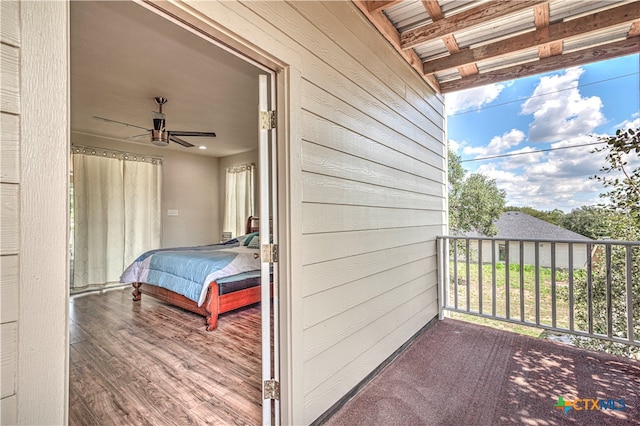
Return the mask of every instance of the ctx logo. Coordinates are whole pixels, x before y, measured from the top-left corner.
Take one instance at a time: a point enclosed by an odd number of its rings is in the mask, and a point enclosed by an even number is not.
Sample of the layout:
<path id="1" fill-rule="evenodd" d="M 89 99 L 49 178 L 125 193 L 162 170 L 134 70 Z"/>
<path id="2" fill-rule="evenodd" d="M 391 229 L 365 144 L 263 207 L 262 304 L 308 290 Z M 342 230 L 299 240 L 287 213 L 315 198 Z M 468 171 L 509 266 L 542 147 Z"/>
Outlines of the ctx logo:
<path id="1" fill-rule="evenodd" d="M 569 410 L 573 409 L 577 411 L 594 411 L 609 410 L 624 411 L 626 408 L 625 399 L 620 399 L 580 398 L 573 400 L 566 400 L 562 397 L 558 397 L 558 401 L 554 406 L 556 409 L 563 410 L 565 415 Z"/>

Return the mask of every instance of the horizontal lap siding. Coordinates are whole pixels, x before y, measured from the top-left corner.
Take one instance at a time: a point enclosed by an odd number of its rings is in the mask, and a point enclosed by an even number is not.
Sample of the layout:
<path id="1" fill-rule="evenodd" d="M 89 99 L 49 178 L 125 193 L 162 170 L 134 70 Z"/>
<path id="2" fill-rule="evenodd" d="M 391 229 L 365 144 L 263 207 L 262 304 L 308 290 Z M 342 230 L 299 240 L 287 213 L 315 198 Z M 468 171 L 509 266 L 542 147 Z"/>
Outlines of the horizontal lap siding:
<path id="1" fill-rule="evenodd" d="M 395 54 L 378 43 L 364 44 L 360 41 L 376 37 L 360 38 L 363 25 L 328 21 L 344 16 L 344 4 L 319 8 L 317 4 L 296 4 L 295 8 L 310 20 L 323 22 L 313 36 L 315 61 L 309 58 L 309 73 L 303 72 L 302 96 L 303 238 L 303 302 L 305 422 L 313 421 L 366 376 L 425 324 L 437 314 L 437 291 L 435 249 L 435 236 L 443 231 L 445 203 L 443 136 L 441 110 L 425 102 L 417 109 L 405 95 L 411 84 L 422 86 L 418 76 L 389 68 L 384 63 L 395 63 Z"/>
<path id="2" fill-rule="evenodd" d="M 20 177 L 20 77 L 19 66 L 20 50 L 19 1 L 1 1 L 0 6 L 0 73 L 2 77 L 0 81 L 0 200 L 0 334 L 1 341 L 0 362 L 1 391 L 0 424 L 15 424 L 17 420 L 16 389 L 17 379 L 17 364 L 19 281 L 19 215 L 20 193 L 19 189 Z"/>
<path id="3" fill-rule="evenodd" d="M 301 169 L 290 172 L 301 179 L 290 185 L 302 185 L 302 200 L 293 199 L 291 209 L 301 213 L 302 224 L 292 225 L 292 230 L 301 229 L 302 233 L 291 238 L 301 250 L 302 279 L 291 283 L 292 304 L 302 304 L 300 323 L 290 335 L 303 337 L 292 343 L 292 361 L 294 377 L 294 417 L 303 404 L 301 418 L 294 418 L 295 423 L 311 423 L 340 399 L 437 314 L 435 236 L 443 232 L 445 220 L 445 155 L 442 102 L 374 29 L 351 2 L 195 2 L 191 5 L 252 43 L 293 66 L 296 91 L 290 94 L 292 104 L 302 108 L 289 111 L 295 130 L 290 153 L 300 153 Z"/>

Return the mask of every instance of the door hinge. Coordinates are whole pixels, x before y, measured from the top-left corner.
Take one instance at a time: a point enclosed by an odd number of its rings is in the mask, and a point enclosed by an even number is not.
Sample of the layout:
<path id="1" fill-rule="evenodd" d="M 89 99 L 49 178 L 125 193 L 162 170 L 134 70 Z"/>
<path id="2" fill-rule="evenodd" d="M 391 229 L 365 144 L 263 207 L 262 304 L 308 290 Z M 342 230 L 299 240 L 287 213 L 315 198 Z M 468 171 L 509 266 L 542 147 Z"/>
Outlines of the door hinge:
<path id="1" fill-rule="evenodd" d="M 278 262 L 278 248 L 277 244 L 265 244 L 261 246 L 262 254 L 262 262 L 267 263 L 273 263 Z"/>
<path id="2" fill-rule="evenodd" d="M 260 111 L 261 127 L 263 129 L 269 130 L 277 128 L 276 127 L 276 121 L 277 119 L 275 110 L 272 110 L 268 111 Z"/>
<path id="3" fill-rule="evenodd" d="M 280 393 L 279 382 L 274 379 L 269 380 L 265 380 L 263 385 L 264 393 L 263 399 L 279 400 Z"/>

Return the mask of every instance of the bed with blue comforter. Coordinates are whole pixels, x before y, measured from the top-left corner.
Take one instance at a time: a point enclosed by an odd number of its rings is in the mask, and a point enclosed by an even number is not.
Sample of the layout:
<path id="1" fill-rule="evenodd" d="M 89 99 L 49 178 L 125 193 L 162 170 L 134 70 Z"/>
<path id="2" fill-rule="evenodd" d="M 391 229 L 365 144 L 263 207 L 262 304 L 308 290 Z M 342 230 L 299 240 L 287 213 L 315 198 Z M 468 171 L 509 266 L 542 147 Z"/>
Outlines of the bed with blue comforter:
<path id="1" fill-rule="evenodd" d="M 207 317 L 207 331 L 216 329 L 218 314 L 260 301 L 260 274 L 259 237 L 257 233 L 251 233 L 221 244 L 151 250 L 141 255 L 125 269 L 120 279 L 122 283 L 132 283 L 134 290 L 134 301 L 139 301 L 143 293 Z"/>

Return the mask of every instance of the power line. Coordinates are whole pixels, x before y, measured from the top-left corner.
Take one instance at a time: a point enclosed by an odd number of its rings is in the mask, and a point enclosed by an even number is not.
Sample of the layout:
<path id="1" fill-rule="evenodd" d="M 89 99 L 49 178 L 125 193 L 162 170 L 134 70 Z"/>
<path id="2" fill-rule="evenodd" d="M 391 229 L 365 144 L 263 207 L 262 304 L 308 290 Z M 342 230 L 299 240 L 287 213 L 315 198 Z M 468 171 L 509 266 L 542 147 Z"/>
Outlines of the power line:
<path id="1" fill-rule="evenodd" d="M 575 87 L 569 87 L 567 88 L 549 92 L 542 94 L 529 96 L 497 104 L 490 105 L 471 110 L 464 111 L 448 115 L 447 117 L 452 117 L 457 116 L 488 109 L 506 105 L 513 103 L 520 102 L 526 100 L 558 93 L 576 88 L 581 88 L 592 85 L 606 82 L 640 74 L 637 72 L 631 73 L 589 83 L 582 84 Z"/>
<path id="2" fill-rule="evenodd" d="M 606 141 L 604 142 L 597 142 L 560 147 L 544 149 L 532 151 L 512 153 L 503 154 L 464 160 L 460 160 L 460 163 L 466 162 L 477 161 L 514 156 L 532 154 L 536 153 L 553 151 L 565 149 L 581 147 L 602 144 L 608 143 Z"/>

